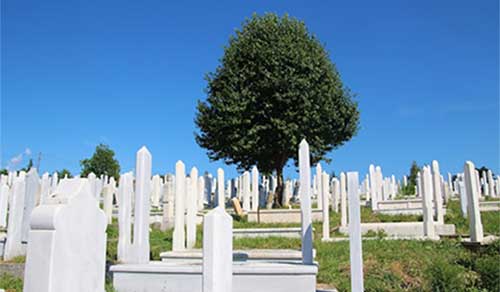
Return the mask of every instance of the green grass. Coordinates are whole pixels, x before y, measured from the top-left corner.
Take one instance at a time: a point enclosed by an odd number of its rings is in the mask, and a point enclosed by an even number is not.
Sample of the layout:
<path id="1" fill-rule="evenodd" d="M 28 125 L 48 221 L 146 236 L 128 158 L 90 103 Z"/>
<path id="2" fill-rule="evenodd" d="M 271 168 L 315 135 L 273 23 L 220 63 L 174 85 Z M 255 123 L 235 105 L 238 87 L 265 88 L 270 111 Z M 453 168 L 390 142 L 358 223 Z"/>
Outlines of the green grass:
<path id="1" fill-rule="evenodd" d="M 4 289 L 8 292 L 21 292 L 23 287 L 23 280 L 19 278 L 14 277 L 8 274 L 3 274 L 1 275 L 0 276 L 0 288 Z"/>
<path id="2" fill-rule="evenodd" d="M 372 234 L 375 239 L 363 241 L 363 251 L 365 282 L 365 291 L 500 291 L 500 241 L 478 251 L 469 251 L 456 240 L 446 239 L 437 242 L 431 241 L 383 240 L 384 234 Z M 340 291 L 350 291 L 349 242 L 324 243 L 320 241 L 322 224 L 314 221 L 314 245 L 317 251 L 317 260 L 319 264 L 318 282 L 335 287 Z M 234 239 L 233 245 L 234 249 L 291 249 L 300 250 L 301 244 L 300 239 L 271 237 L 269 238 L 246 238 Z M 172 229 L 164 232 L 152 227 L 150 234 L 151 258 L 159 261 L 160 252 L 172 250 Z M 422 221 L 421 216 L 409 215 L 389 215 L 375 214 L 368 208 L 362 207 L 361 212 L 362 222 L 397 222 Z M 459 202 L 453 201 L 448 204 L 446 223 L 456 224 L 458 233 L 468 234 L 468 221 L 460 216 Z M 482 212 L 482 220 L 485 234 L 500 234 L 500 212 Z M 107 229 L 108 239 L 107 259 L 112 262 L 116 262 L 116 248 L 118 233 L 116 221 Z M 295 227 L 300 224 L 260 224 L 234 220 L 233 225 L 237 228 Z M 340 225 L 340 213 L 330 212 L 330 225 L 333 231 Z M 198 226 L 196 248 L 202 248 L 202 226 Z M 111 289 L 111 284 L 107 283 L 107 289 Z M 339 233 L 331 232 L 335 236 Z"/>
<path id="3" fill-rule="evenodd" d="M 445 223 L 453 224 L 455 225 L 457 234 L 464 235 L 469 235 L 469 225 L 468 218 L 463 218 L 461 214 L 459 201 L 448 201 L 447 212 L 445 216 Z M 485 235 L 500 235 L 500 212 L 496 211 L 490 211 L 488 212 L 481 212 L 481 221 L 483 226 L 483 230 Z"/>

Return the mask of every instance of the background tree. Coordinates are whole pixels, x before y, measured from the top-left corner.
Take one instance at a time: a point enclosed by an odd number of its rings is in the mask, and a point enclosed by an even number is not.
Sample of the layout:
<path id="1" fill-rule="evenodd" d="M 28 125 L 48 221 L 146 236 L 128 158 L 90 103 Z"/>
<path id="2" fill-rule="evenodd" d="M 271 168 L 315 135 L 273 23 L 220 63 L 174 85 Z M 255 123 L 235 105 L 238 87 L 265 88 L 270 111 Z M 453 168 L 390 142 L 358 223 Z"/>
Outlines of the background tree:
<path id="1" fill-rule="evenodd" d="M 483 174 L 483 173 L 487 173 L 490 169 L 485 166 L 481 166 L 483 167 L 477 168 L 475 169 L 479 172 L 480 176 L 481 178 Z M 492 170 L 492 176 L 495 177 L 495 174 Z"/>
<path id="2" fill-rule="evenodd" d="M 214 72 L 207 74 L 207 98 L 205 102 L 199 101 L 195 122 L 199 130 L 196 134 L 196 142 L 206 150 L 211 160 L 222 160 L 228 164 L 236 164 L 239 170 L 248 170 L 255 164 L 262 173 L 276 173 L 278 184 L 275 199 L 275 207 L 280 205 L 283 188 L 283 168 L 289 159 L 293 159 L 296 165 L 298 148 L 301 139 L 306 138 L 310 146 L 312 164 L 326 159 L 325 155 L 352 138 L 358 130 L 359 112 L 350 92 L 343 84 L 339 75 L 326 50 L 316 37 L 309 32 L 304 23 L 286 15 L 281 17 L 271 13 L 260 16 L 255 15 L 243 23 L 243 27 L 230 38 L 219 65 Z"/>
<path id="3" fill-rule="evenodd" d="M 402 193 L 407 196 L 411 195 L 415 195 L 415 187 L 417 184 L 417 177 L 420 170 L 420 168 L 416 162 L 417 161 L 413 161 L 411 166 L 410 168 L 410 172 L 408 176 L 408 182 L 406 186 L 402 188 Z"/>
<path id="4" fill-rule="evenodd" d="M 110 149 L 108 145 L 100 144 L 96 147 L 94 154 L 91 158 L 81 160 L 80 164 L 82 168 L 81 173 L 81 177 L 86 177 L 89 173 L 93 172 L 97 176 L 106 175 L 109 177 L 113 176 L 115 179 L 119 179 L 120 166 L 118 161 L 114 157 L 115 154 L 113 150 Z"/>
<path id="5" fill-rule="evenodd" d="M 72 178 L 73 177 L 70 171 L 69 170 L 64 168 L 64 169 L 57 171 L 58 175 L 58 178 L 63 178 L 67 176 L 68 178 Z"/>
<path id="6" fill-rule="evenodd" d="M 33 160 L 31 159 L 29 159 L 28 164 L 24 167 L 19 170 L 27 172 L 33 167 Z"/>

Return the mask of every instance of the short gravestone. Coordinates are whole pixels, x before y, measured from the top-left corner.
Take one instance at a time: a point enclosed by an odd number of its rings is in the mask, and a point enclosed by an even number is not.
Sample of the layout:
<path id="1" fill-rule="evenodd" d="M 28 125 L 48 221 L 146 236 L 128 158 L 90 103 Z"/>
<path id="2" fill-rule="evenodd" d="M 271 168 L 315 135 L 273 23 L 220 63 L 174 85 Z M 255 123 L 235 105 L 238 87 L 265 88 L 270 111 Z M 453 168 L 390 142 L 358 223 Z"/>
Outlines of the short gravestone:
<path id="1" fill-rule="evenodd" d="M 106 243 L 106 219 L 104 214 L 97 205 L 95 194 L 91 193 L 88 179 L 64 179 L 59 185 L 47 203 L 34 209 L 31 221 L 31 228 L 29 234 L 30 241 L 28 247 L 25 267 L 24 292 L 64 292 L 68 291 L 77 292 L 104 292 Z"/>

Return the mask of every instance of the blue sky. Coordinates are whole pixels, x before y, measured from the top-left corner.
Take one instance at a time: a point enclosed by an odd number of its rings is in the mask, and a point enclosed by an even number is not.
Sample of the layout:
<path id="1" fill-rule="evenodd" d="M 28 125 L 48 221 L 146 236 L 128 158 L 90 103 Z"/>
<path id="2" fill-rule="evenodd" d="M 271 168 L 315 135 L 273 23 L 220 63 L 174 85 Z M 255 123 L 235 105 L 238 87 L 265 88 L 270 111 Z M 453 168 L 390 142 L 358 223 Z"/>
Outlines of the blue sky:
<path id="1" fill-rule="evenodd" d="M 173 172 L 175 161 L 182 159 L 188 168 L 195 165 L 201 170 L 213 171 L 223 163 L 210 163 L 204 151 L 194 141 L 194 120 L 196 100 L 205 98 L 204 74 L 215 69 L 230 35 L 253 13 L 275 12 L 279 14 L 287 13 L 303 21 L 326 46 L 346 85 L 357 94 L 361 115 L 361 128 L 357 136 L 341 148 L 331 153 L 332 163 L 322 167 L 334 172 L 356 170 L 365 173 L 370 163 L 380 164 L 385 175 L 407 173 L 412 159 L 422 164 L 437 158 L 443 171 L 459 172 L 465 160 L 472 160 L 479 166 L 486 165 L 499 174 L 499 5 L 497 0 L 470 1 L 254 1 L 75 1 L 23 1 L 7 0 L 1 2 L 1 166 L 21 167 L 42 152 L 41 171 L 52 171 L 63 168 L 79 173 L 79 160 L 91 155 L 97 143 L 102 142 L 111 145 L 124 171 L 134 169 L 135 152 L 145 144 L 153 154 L 153 173 Z M 223 166 L 230 176 L 236 173 L 233 166 Z M 286 175 L 295 175 L 295 169 L 289 168 Z"/>

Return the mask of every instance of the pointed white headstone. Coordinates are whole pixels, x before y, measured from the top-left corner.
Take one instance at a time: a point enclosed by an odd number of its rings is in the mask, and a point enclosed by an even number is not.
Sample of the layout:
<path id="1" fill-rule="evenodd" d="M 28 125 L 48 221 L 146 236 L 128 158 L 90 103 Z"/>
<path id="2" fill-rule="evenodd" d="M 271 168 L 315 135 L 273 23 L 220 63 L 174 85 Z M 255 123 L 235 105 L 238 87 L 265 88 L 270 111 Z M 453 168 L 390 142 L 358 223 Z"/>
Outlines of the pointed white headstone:
<path id="1" fill-rule="evenodd" d="M 349 233 L 350 255 L 351 279 L 351 291 L 364 291 L 363 274 L 362 246 L 361 229 L 360 204 L 358 190 L 358 172 L 347 172 L 349 207 Z"/>
<path id="2" fill-rule="evenodd" d="M 341 212 L 341 226 L 347 226 L 347 199 L 346 188 L 347 186 L 345 173 L 344 175 L 343 171 L 340 175 L 340 200 L 341 208 L 340 206 Z"/>
<path id="3" fill-rule="evenodd" d="M 258 170 L 256 166 L 254 166 L 251 173 L 252 177 L 251 201 L 251 210 L 253 211 L 257 211 L 259 206 L 259 174 Z"/>
<path id="4" fill-rule="evenodd" d="M 432 198 L 433 200 L 432 182 L 432 178 L 431 171 L 429 166 L 424 166 L 421 172 L 420 176 L 422 192 L 423 210 L 424 237 L 425 236 L 431 239 L 436 239 L 437 237 L 435 233 L 434 223 L 433 216 L 433 205 Z"/>
<path id="5" fill-rule="evenodd" d="M 441 181 L 440 177 L 441 177 L 439 169 L 439 165 L 437 161 L 435 160 L 433 161 L 432 162 L 432 178 L 434 199 L 435 211 L 436 216 L 438 225 L 439 224 L 444 224 L 444 219 L 443 200 L 441 186 Z"/>
<path id="6" fill-rule="evenodd" d="M 217 170 L 217 199 L 216 197 L 217 206 L 221 206 L 224 208 L 225 208 L 225 204 L 224 185 L 224 173 L 223 169 L 219 168 Z"/>
<path id="7" fill-rule="evenodd" d="M 173 251 L 180 251 L 185 249 L 185 236 L 184 221 L 185 209 L 184 205 L 185 195 L 185 164 L 181 161 L 177 161 L 175 168 L 175 218 L 173 238 Z"/>
<path id="8" fill-rule="evenodd" d="M 204 219 L 203 234 L 203 275 L 202 279 L 203 292 L 232 292 L 232 271 L 233 247 L 232 242 L 233 238 L 232 233 L 232 218 L 227 214 L 222 206 L 219 206 L 207 214 Z"/>
<path id="9" fill-rule="evenodd" d="M 133 246 L 134 246 L 134 263 L 149 263 L 149 253 L 150 249 L 149 242 L 149 227 L 150 205 L 151 184 L 152 162 L 152 157 L 147 148 L 144 146 L 137 152 L 136 159 L 136 167 L 135 198 L 134 221 Z"/>
<path id="10" fill-rule="evenodd" d="M 302 227 L 301 225 L 302 243 L 302 260 L 304 264 L 313 264 L 313 249 L 312 230 L 311 195 L 311 178 L 309 146 L 306 140 L 302 140 L 299 146 L 299 151 L 298 155 L 299 159 L 300 189 L 299 189 L 301 205 L 301 219 Z"/>

